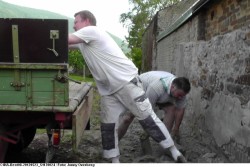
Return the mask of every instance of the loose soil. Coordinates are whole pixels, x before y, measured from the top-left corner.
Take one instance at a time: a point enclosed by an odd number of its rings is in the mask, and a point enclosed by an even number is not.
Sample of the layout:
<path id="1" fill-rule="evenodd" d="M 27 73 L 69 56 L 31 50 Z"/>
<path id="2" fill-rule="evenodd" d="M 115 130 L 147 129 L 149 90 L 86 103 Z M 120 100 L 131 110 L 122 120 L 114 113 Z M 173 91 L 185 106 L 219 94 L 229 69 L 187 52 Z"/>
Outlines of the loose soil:
<path id="1" fill-rule="evenodd" d="M 99 103 L 100 98 L 97 92 L 95 91 L 93 110 L 90 118 L 91 124 L 90 130 L 85 131 L 80 144 L 77 154 L 72 151 L 71 136 L 71 130 L 65 130 L 60 146 L 56 150 L 55 157 L 50 161 L 53 163 L 109 163 L 110 161 L 102 158 L 102 151 L 99 115 L 100 108 Z M 223 154 L 221 150 L 214 145 L 212 137 L 204 131 L 201 136 L 192 133 L 192 128 L 188 126 L 181 126 L 181 141 L 180 139 L 181 150 L 189 162 L 194 163 L 221 163 L 230 162 L 227 156 Z M 140 134 L 142 129 L 137 120 L 134 120 L 125 136 L 120 142 L 120 149 L 121 155 L 119 160 L 123 163 L 173 163 L 172 159 L 165 154 L 164 153 L 162 148 L 150 138 L 150 142 L 152 147 L 152 155 L 143 155 L 140 139 Z M 30 145 L 19 154 L 7 158 L 7 162 L 20 163 L 44 163 L 46 154 L 48 137 L 46 133 L 38 133 Z"/>

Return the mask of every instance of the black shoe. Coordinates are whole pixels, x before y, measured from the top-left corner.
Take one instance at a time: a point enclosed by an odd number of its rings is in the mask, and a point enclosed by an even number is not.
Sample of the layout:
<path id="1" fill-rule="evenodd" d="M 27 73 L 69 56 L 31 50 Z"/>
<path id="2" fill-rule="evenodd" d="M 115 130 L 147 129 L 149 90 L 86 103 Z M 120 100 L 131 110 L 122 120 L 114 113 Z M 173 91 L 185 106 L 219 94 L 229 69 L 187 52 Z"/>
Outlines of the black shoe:
<path id="1" fill-rule="evenodd" d="M 177 157 L 176 163 L 187 163 L 187 162 L 186 158 L 182 155 L 181 155 Z"/>

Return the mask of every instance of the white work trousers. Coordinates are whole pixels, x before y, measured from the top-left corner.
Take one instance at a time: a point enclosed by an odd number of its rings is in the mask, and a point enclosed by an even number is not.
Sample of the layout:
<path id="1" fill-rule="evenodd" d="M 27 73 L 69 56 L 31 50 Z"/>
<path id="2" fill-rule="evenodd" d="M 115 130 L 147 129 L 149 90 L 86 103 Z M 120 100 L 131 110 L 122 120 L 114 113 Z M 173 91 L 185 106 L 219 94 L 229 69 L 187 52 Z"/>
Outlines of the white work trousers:
<path id="1" fill-rule="evenodd" d="M 142 86 L 142 84 L 138 77 L 135 77 L 132 81 L 128 83 L 122 88 L 114 94 L 106 96 L 102 96 L 101 101 L 101 131 L 102 135 L 103 155 L 104 158 L 111 158 L 119 156 L 120 154 L 118 143 L 118 132 L 117 134 L 119 123 L 119 117 L 122 112 L 130 110 L 134 115 L 136 119 L 138 119 L 144 130 L 156 141 L 164 148 L 168 148 L 174 145 L 174 143 L 166 127 L 162 121 L 157 117 L 152 108 L 151 104 L 149 100 L 146 96 Z"/>

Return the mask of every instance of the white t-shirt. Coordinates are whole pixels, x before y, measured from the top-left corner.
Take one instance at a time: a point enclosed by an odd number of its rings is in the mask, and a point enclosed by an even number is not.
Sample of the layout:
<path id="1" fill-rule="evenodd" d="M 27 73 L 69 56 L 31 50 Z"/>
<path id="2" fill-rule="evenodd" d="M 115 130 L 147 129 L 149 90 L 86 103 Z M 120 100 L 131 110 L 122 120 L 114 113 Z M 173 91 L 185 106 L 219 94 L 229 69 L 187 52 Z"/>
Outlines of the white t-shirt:
<path id="1" fill-rule="evenodd" d="M 138 75 L 138 70 L 131 60 L 127 58 L 120 48 L 107 32 L 104 31 L 95 26 L 87 26 L 73 33 L 72 34 L 85 41 L 84 43 L 78 44 L 78 48 L 79 48 L 95 80 L 100 94 L 103 95 L 109 95 L 116 92 L 137 75 Z"/>
<path id="2" fill-rule="evenodd" d="M 140 76 L 139 76 L 143 84 L 143 87 L 146 93 L 146 94 L 150 101 L 153 106 L 155 106 L 156 103 L 163 103 L 170 102 L 174 104 L 179 108 L 183 108 L 185 105 L 185 103 L 186 97 L 180 100 L 177 100 L 170 95 L 170 87 L 172 83 L 172 82 L 176 77 L 176 76 L 168 72 L 162 71 L 152 71 L 141 74 Z"/>

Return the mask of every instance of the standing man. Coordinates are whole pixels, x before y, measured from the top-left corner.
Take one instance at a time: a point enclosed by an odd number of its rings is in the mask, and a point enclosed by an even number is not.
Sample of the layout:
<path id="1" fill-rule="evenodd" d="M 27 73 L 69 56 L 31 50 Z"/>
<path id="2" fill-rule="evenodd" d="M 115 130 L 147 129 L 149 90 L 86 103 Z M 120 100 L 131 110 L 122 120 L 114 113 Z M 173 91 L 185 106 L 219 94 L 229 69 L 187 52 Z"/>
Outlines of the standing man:
<path id="1" fill-rule="evenodd" d="M 172 132 L 172 137 L 175 138 L 177 143 L 179 144 L 179 130 L 184 114 L 185 108 L 186 96 L 190 91 L 190 83 L 188 79 L 184 77 L 177 77 L 170 73 L 163 71 L 151 71 L 141 74 L 139 77 L 142 82 L 146 95 L 151 103 L 154 107 L 158 106 L 164 113 L 163 117 L 163 121 L 169 132 Z M 118 134 L 120 139 L 124 136 L 130 124 L 134 118 L 133 113 L 127 112 L 122 116 L 120 124 Z"/>
<path id="2" fill-rule="evenodd" d="M 148 98 L 146 96 L 141 83 L 138 77 L 138 70 L 131 60 L 126 57 L 120 48 L 106 31 L 102 30 L 96 26 L 96 21 L 95 17 L 91 12 L 84 10 L 75 14 L 74 28 L 76 32 L 69 34 L 68 39 L 69 46 L 73 46 L 79 48 L 95 80 L 99 92 L 101 96 L 101 111 L 100 115 L 101 119 L 101 128 L 103 151 L 104 158 L 112 159 L 112 162 L 119 162 L 119 156 L 120 154 L 118 142 L 118 135 L 119 117 L 121 113 L 128 110 L 138 119 L 145 131 L 165 149 L 169 149 L 174 160 L 178 162 L 187 162 L 184 157 L 175 146 L 173 141 L 166 127 L 155 114 L 150 103 Z"/>

